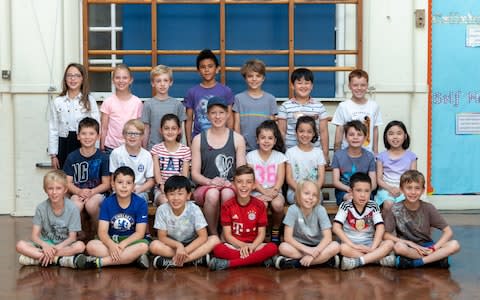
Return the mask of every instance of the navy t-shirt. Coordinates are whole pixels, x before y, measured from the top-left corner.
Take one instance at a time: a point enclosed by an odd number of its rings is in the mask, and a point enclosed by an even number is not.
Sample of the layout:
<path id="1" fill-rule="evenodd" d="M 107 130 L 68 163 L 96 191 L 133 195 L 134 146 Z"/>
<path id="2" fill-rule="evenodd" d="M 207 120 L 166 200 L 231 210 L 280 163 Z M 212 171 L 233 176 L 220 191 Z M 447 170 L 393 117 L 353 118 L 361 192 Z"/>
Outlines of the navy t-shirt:
<path id="1" fill-rule="evenodd" d="M 86 188 L 91 189 L 96 187 L 102 183 L 102 176 L 110 176 L 109 167 L 109 160 L 106 154 L 97 149 L 94 155 L 86 157 L 81 154 L 79 148 L 69 154 L 65 162 L 63 170 L 68 176 L 72 176 L 74 185 L 82 189 Z"/>

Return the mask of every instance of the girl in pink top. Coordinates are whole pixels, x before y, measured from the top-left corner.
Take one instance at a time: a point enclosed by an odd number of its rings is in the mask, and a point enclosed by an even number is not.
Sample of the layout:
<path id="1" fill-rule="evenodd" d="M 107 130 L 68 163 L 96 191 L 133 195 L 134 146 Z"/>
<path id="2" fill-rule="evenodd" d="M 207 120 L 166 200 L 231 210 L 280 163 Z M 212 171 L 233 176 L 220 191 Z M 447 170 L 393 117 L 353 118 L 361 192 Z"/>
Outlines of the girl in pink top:
<path id="1" fill-rule="evenodd" d="M 130 70 L 128 66 L 124 64 L 119 64 L 114 68 L 112 75 L 112 81 L 115 87 L 115 92 L 103 102 L 100 109 L 101 113 L 101 127 L 100 150 L 110 153 L 114 149 L 125 143 L 124 142 L 122 131 L 126 122 L 131 119 L 138 119 L 141 117 L 143 105 L 140 99 L 130 92 L 130 87 L 133 82 L 133 78 Z"/>

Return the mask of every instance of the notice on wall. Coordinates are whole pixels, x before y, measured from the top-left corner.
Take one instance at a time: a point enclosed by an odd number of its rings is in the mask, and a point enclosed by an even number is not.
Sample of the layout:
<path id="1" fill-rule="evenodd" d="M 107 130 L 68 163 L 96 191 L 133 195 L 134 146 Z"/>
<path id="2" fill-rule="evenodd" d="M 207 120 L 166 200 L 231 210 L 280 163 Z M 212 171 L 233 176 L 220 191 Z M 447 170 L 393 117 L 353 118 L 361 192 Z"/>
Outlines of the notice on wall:
<path id="1" fill-rule="evenodd" d="M 456 116 L 456 134 L 458 135 L 469 134 L 480 134 L 480 113 L 458 113 Z"/>
<path id="2" fill-rule="evenodd" d="M 467 26 L 466 27 L 466 47 L 480 47 L 480 25 L 469 25 Z"/>

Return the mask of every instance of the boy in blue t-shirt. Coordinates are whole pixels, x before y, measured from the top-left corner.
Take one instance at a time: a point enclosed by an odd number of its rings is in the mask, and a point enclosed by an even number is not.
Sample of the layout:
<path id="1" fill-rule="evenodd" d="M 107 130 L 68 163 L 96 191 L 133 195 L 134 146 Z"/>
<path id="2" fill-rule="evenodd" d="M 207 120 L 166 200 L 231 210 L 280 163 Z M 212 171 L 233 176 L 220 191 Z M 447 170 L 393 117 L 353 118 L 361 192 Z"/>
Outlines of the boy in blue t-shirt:
<path id="1" fill-rule="evenodd" d="M 207 105 L 209 99 L 216 96 L 226 100 L 229 114 L 231 115 L 233 101 L 233 94 L 230 88 L 222 84 L 217 82 L 215 77 L 219 70 L 219 63 L 217 58 L 210 49 L 204 49 L 198 54 L 196 61 L 196 65 L 198 72 L 202 79 L 201 83 L 192 87 L 188 90 L 183 102 L 186 108 L 186 112 L 185 133 L 187 145 L 190 147 L 193 139 L 197 134 L 211 127 L 211 123 L 207 117 Z M 227 128 L 233 128 L 233 118 L 227 119 Z"/>
<path id="2" fill-rule="evenodd" d="M 209 260 L 209 254 L 215 245 L 221 242 L 216 235 L 208 236 L 207 229 L 207 223 L 201 209 L 193 202 L 188 201 L 191 195 L 191 184 L 188 178 L 184 176 L 175 175 L 168 178 L 164 185 L 164 191 L 168 202 L 163 204 L 157 208 L 155 219 L 154 228 L 158 230 L 158 240 L 153 241 L 150 246 L 150 252 L 156 256 L 153 261 L 154 268 L 182 267 L 191 262 L 195 266 L 208 264 Z"/>
<path id="3" fill-rule="evenodd" d="M 86 117 L 79 122 L 78 131 L 78 139 L 81 145 L 79 149 L 72 152 L 68 155 L 64 165 L 64 171 L 67 175 L 67 181 L 68 191 L 71 195 L 71 199 L 78 208 L 80 212 L 85 209 L 95 222 L 98 217 L 99 207 L 104 198 L 104 193 L 110 189 L 110 177 L 108 156 L 94 146 L 99 137 L 99 125 L 98 121 L 90 117 Z"/>
<path id="4" fill-rule="evenodd" d="M 344 201 L 350 201 L 353 199 L 352 190 L 350 186 L 350 178 L 354 173 L 361 172 L 369 175 L 371 182 L 371 189 L 372 191 L 376 189 L 376 166 L 375 159 L 372 153 L 362 147 L 364 141 L 367 133 L 367 127 L 360 121 L 354 120 L 344 124 L 345 137 L 348 143 L 348 147 L 344 149 L 338 150 L 334 153 L 332 164 L 333 174 L 332 174 L 336 200 L 337 205 L 339 205 Z"/>
<path id="5" fill-rule="evenodd" d="M 113 174 L 112 186 L 114 193 L 103 201 L 100 210 L 98 232 L 98 240 L 91 240 L 87 245 L 87 252 L 93 256 L 88 256 L 84 265 L 79 265 L 80 268 L 99 268 L 110 265 L 120 265 L 129 264 L 135 261 L 139 267 L 147 269 L 149 266 L 149 261 L 146 254 L 148 250 L 148 242 L 145 238 L 145 234 L 148 220 L 148 209 L 147 204 L 144 199 L 133 193 L 135 188 L 135 176 L 134 172 L 130 167 L 122 166 L 117 169 Z"/>

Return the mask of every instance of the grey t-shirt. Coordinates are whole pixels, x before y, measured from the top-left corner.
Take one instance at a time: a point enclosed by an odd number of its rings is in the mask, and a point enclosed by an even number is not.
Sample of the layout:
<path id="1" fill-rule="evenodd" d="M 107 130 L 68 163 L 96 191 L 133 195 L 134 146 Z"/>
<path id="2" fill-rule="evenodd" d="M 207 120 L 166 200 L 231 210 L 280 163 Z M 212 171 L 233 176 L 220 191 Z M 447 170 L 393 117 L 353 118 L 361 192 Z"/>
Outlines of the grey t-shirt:
<path id="1" fill-rule="evenodd" d="M 232 109 L 232 110 L 240 114 L 240 133 L 245 137 L 247 153 L 248 152 L 259 148 L 256 141 L 256 129 L 263 121 L 271 119 L 272 116 L 277 114 L 278 110 L 275 97 L 269 93 L 263 92 L 262 96 L 258 98 L 254 98 L 249 95 L 247 91 L 245 91 L 236 95 Z"/>
<path id="2" fill-rule="evenodd" d="M 197 236 L 197 231 L 207 226 L 207 223 L 201 209 L 194 203 L 188 200 L 184 210 L 180 216 L 176 216 L 173 212 L 169 204 L 165 203 L 158 207 L 156 212 L 154 228 L 158 230 L 167 231 L 167 236 L 179 242 L 186 244 L 194 240 Z"/>
<path id="3" fill-rule="evenodd" d="M 338 168 L 340 171 L 340 179 L 342 183 L 348 186 L 350 182 L 350 178 L 355 172 L 360 172 L 368 174 L 370 172 L 375 172 L 376 168 L 375 159 L 372 153 L 362 148 L 362 155 L 359 157 L 350 157 L 348 154 L 347 149 L 342 149 L 335 152 L 333 158 L 332 164 L 332 168 Z"/>
<path id="4" fill-rule="evenodd" d="M 431 234 L 431 227 L 442 230 L 449 225 L 432 204 L 420 200 L 420 207 L 414 211 L 407 209 L 403 202 L 395 203 L 391 210 L 387 210 L 384 219 L 386 231 L 392 233 L 396 232 L 397 236 L 402 239 L 410 240 L 418 244 L 420 244 L 432 241 Z"/>
<path id="5" fill-rule="evenodd" d="M 162 117 L 166 114 L 171 113 L 177 115 L 181 123 L 186 120 L 185 109 L 181 101 L 171 97 L 164 100 L 160 100 L 154 97 L 150 99 L 145 101 L 142 112 L 142 122 L 150 126 L 150 134 L 148 142 L 147 149 L 150 150 L 156 144 L 158 144 L 163 141 L 163 140 L 159 132 L 160 124 Z"/>
<path id="6" fill-rule="evenodd" d="M 326 211 L 324 207 L 320 205 L 316 205 L 308 216 L 305 216 L 297 204 L 294 204 L 289 207 L 283 222 L 286 225 L 293 228 L 293 238 L 300 243 L 311 246 L 315 246 L 319 244 L 323 237 L 322 231 L 326 229 L 330 229 L 332 226 Z"/>
<path id="7" fill-rule="evenodd" d="M 64 210 L 59 216 L 55 215 L 52 209 L 51 204 L 49 199 L 42 202 L 37 206 L 33 220 L 33 224 L 41 227 L 41 238 L 45 240 L 49 240 L 56 244 L 60 243 L 67 239 L 70 232 L 77 232 L 81 231 L 80 213 L 77 207 L 66 197 L 64 200 Z"/>

